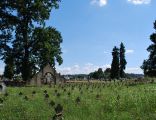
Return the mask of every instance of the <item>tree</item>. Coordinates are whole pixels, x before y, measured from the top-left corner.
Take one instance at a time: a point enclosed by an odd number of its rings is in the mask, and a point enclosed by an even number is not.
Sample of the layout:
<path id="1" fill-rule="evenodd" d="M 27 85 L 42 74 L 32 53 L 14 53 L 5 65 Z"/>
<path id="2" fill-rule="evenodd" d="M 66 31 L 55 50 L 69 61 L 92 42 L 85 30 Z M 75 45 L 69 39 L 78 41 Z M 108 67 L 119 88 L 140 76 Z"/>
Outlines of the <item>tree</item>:
<path id="1" fill-rule="evenodd" d="M 102 79 L 104 76 L 104 74 L 102 68 L 99 68 L 97 72 L 98 74 L 98 79 Z"/>
<path id="2" fill-rule="evenodd" d="M 6 58 L 4 62 L 5 62 L 5 67 L 3 76 L 6 78 L 11 79 L 13 78 L 14 74 L 14 57 L 11 55 L 14 55 L 10 52 L 13 52 L 11 50 L 6 53 Z"/>
<path id="3" fill-rule="evenodd" d="M 111 75 L 110 76 L 112 79 L 117 78 L 118 80 L 119 76 L 119 69 L 120 71 L 119 66 L 119 49 L 115 46 L 113 49 L 112 54 L 113 58 L 111 66 Z"/>
<path id="4" fill-rule="evenodd" d="M 111 68 L 106 68 L 104 72 L 105 74 L 109 74 L 111 72 Z"/>
<path id="5" fill-rule="evenodd" d="M 152 43 L 147 49 L 147 50 L 150 54 L 148 59 L 146 60 L 144 60 L 143 65 L 140 67 L 143 69 L 145 76 L 154 77 L 156 77 L 156 32 L 155 30 L 155 33 L 151 34 L 150 39 Z M 156 20 L 154 23 L 154 29 L 156 30 Z"/>
<path id="6" fill-rule="evenodd" d="M 104 78 L 108 79 L 109 77 L 110 79 L 111 69 L 112 68 L 106 68 L 104 72 Z"/>
<path id="7" fill-rule="evenodd" d="M 11 13 L 15 10 L 15 6 L 14 1 L 8 0 L 1 0 L 0 3 L 0 59 L 4 61 L 8 61 L 6 60 L 8 56 L 6 55 L 8 55 L 7 52 L 10 52 L 11 48 L 11 43 L 13 39 L 13 35 L 12 34 L 14 30 L 12 29 L 14 29 L 16 24 L 18 20 L 18 18 Z"/>
<path id="8" fill-rule="evenodd" d="M 63 61 L 61 55 L 62 54 L 60 45 L 62 42 L 62 37 L 59 31 L 58 32 L 55 28 L 49 27 L 45 28 L 36 28 L 33 34 L 33 39 L 35 42 L 33 46 L 34 46 L 32 52 L 32 53 L 36 59 L 37 60 L 36 64 L 41 68 L 42 68 L 46 65 L 49 64 L 54 67 L 56 63 L 54 62 L 58 62 L 59 65 L 61 65 Z"/>
<path id="9" fill-rule="evenodd" d="M 32 55 L 35 62 L 35 66 L 37 66 L 41 69 L 48 64 L 50 64 L 55 70 L 55 66 L 56 62 L 60 65 L 62 64 L 63 60 L 61 56 L 61 54 L 62 54 L 60 45 L 62 42 L 62 37 L 60 33 L 56 29 L 51 27 L 46 27 L 48 28 L 37 28 L 34 30 L 33 37 L 33 41 L 35 41 L 34 45 L 32 46 L 34 46 L 32 51 Z M 56 79 L 55 77 L 54 82 L 56 85 Z M 57 70 L 53 71 L 56 72 L 56 71 Z"/>
<path id="10" fill-rule="evenodd" d="M 125 77 L 125 73 L 124 70 L 126 69 L 126 65 L 127 63 L 125 57 L 125 47 L 123 43 L 121 43 L 120 46 L 120 76 L 121 78 Z"/>
<path id="11" fill-rule="evenodd" d="M 96 79 L 101 79 L 105 76 L 104 75 L 102 68 L 99 68 L 98 70 L 89 74 L 90 77 Z"/>
<path id="12" fill-rule="evenodd" d="M 9 50 L 6 50 L 12 48 L 15 64 L 15 73 L 18 74 L 22 74 L 22 76 L 23 80 L 28 81 L 32 76 L 35 71 L 36 67 L 36 57 L 33 53 L 34 46 L 36 45 L 36 41 L 33 36 L 34 31 L 40 27 L 42 27 L 41 28 L 45 26 L 45 20 L 49 19 L 50 13 L 53 7 L 54 8 L 58 8 L 58 2 L 61 0 L 12 0 L 14 1 L 8 0 L 4 0 L 0 1 L 0 9 L 1 7 L 0 14 L 2 15 L 0 20 L 1 24 L 0 25 L 5 27 L 1 29 L 1 33 L 3 33 L 0 39 L 4 41 L 1 42 L 0 43 L 1 48 L 0 51 L 0 56 L 4 59 L 5 59 L 5 55 L 3 54 Z M 15 36 L 13 38 L 11 32 L 15 32 Z M 2 38 L 5 34 L 5 38 L 4 40 Z M 56 56 L 57 53 L 54 54 L 53 57 Z M 57 57 L 57 59 L 62 59 L 59 57 Z M 60 56 L 60 53 L 58 53 L 58 56 Z M 44 41 L 43 38 L 42 41 Z"/>

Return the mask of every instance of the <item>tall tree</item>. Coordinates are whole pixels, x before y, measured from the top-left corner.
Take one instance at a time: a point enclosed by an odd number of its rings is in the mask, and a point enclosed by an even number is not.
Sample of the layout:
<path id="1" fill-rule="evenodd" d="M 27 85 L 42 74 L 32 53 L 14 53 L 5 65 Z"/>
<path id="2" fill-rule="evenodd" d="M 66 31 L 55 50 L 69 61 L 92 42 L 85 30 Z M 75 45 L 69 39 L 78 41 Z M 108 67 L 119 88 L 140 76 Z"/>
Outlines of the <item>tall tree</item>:
<path id="1" fill-rule="evenodd" d="M 15 10 L 15 6 L 14 1 L 10 0 L 1 0 L 0 3 L 0 59 L 4 61 L 5 65 L 4 73 L 4 77 L 11 79 L 13 78 L 14 72 L 14 64 L 12 50 L 11 43 L 13 40 L 13 35 L 12 33 L 14 32 L 15 26 L 18 21 L 18 19 L 15 15 L 11 14 L 13 13 L 11 12 Z"/>
<path id="2" fill-rule="evenodd" d="M 35 61 L 34 56 L 32 53 L 36 40 L 33 39 L 33 34 L 36 29 L 36 27 L 41 27 L 45 26 L 45 20 L 49 19 L 50 13 L 53 7 L 54 8 L 58 8 L 58 2 L 61 0 L 4 0 L 0 1 L 0 7 L 4 9 L 0 9 L 0 14 L 4 15 L 0 19 L 1 20 L 1 24 L 0 25 L 2 26 L 3 21 L 6 21 L 5 29 L 1 31 L 1 32 L 5 31 L 9 29 L 14 31 L 15 35 L 14 38 L 10 37 L 5 39 L 5 46 L 1 41 L 0 45 L 4 47 L 3 48 L 2 50 L 1 48 L 0 55 L 3 59 L 4 57 L 3 53 L 7 52 L 6 48 L 11 48 L 11 46 L 13 50 L 13 54 L 15 62 L 15 70 L 16 74 L 20 74 L 21 72 L 23 80 L 28 81 L 31 77 L 33 73 L 35 67 L 36 59 Z M 10 39 L 8 38 L 12 38 L 12 41 L 7 41 Z M 7 31 L 6 33 L 12 33 Z"/>
<path id="3" fill-rule="evenodd" d="M 12 79 L 14 75 L 14 57 L 12 53 L 12 50 L 10 49 L 11 50 L 6 53 L 6 57 L 4 63 L 5 61 L 5 67 L 3 75 L 5 78 Z"/>
<path id="4" fill-rule="evenodd" d="M 147 49 L 147 50 L 150 54 L 148 59 L 146 60 L 144 60 L 143 65 L 140 67 L 144 70 L 144 74 L 147 76 L 154 77 L 156 77 L 156 22 L 155 20 L 154 25 L 155 33 L 151 34 L 150 39 L 152 43 Z"/>
<path id="5" fill-rule="evenodd" d="M 62 42 L 62 37 L 59 31 L 58 32 L 55 28 L 49 27 L 45 28 L 36 28 L 33 34 L 33 39 L 35 42 L 33 46 L 34 46 L 32 51 L 32 55 L 35 57 L 36 57 L 37 62 L 35 63 L 41 68 L 42 68 L 46 65 L 49 64 L 54 67 L 54 66 L 56 63 L 56 61 L 59 65 L 62 64 L 63 61 L 61 55 L 62 54 L 60 45 Z"/>
<path id="6" fill-rule="evenodd" d="M 48 64 L 55 69 L 55 66 L 56 62 L 60 65 L 62 64 L 63 60 L 61 56 L 62 52 L 61 53 L 61 48 L 60 44 L 62 43 L 62 37 L 60 33 L 56 29 L 51 27 L 46 27 L 48 28 L 37 28 L 34 30 L 33 37 L 33 41 L 35 41 L 33 46 L 34 46 L 32 50 L 32 56 L 33 62 L 35 59 L 35 67 L 37 66 L 41 69 Z M 54 82 L 56 85 L 56 79 L 55 77 Z M 56 72 L 56 71 L 57 70 L 53 71 Z"/>
<path id="7" fill-rule="evenodd" d="M 126 69 L 126 65 L 127 63 L 125 58 L 125 54 L 126 50 L 125 52 L 125 47 L 123 43 L 121 43 L 120 46 L 120 76 L 121 78 L 125 77 L 125 73 L 124 70 Z"/>
<path id="8" fill-rule="evenodd" d="M 10 52 L 11 47 L 11 43 L 13 39 L 13 37 L 12 33 L 14 32 L 15 26 L 18 20 L 18 18 L 14 15 L 11 13 L 15 10 L 15 6 L 14 1 L 10 0 L 1 0 L 0 3 L 0 59 L 5 61 L 6 58 L 7 60 L 7 54 L 8 56 L 7 52 Z"/>
<path id="9" fill-rule="evenodd" d="M 119 70 L 120 70 L 119 65 L 119 49 L 115 46 L 113 49 L 112 54 L 113 58 L 111 66 L 111 75 L 110 76 L 112 79 L 117 78 L 118 80 L 119 76 L 119 73 L 120 75 Z"/>

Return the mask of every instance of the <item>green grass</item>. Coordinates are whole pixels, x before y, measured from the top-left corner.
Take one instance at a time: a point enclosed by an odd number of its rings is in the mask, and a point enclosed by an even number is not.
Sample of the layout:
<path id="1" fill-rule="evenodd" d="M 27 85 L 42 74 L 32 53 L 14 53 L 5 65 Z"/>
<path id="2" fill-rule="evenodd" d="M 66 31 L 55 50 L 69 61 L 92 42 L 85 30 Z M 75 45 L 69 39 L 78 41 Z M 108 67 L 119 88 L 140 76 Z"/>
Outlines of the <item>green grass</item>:
<path id="1" fill-rule="evenodd" d="M 106 84 L 106 85 L 99 83 L 95 83 L 90 85 L 86 83 L 84 84 L 78 83 L 76 84 L 67 84 L 60 86 L 52 86 L 50 89 L 48 86 L 40 87 L 31 87 L 13 88 L 11 87 L 7 89 L 9 96 L 5 97 L 2 93 L 0 96 L 4 101 L 3 106 L 0 106 L 0 120 L 51 120 L 55 113 L 54 109 L 58 103 L 63 106 L 63 118 L 66 120 L 156 120 L 156 84 L 137 85 L 133 86 L 117 85 L 110 84 L 110 85 Z M 44 97 L 44 90 L 48 90 L 49 98 L 46 100 Z M 52 99 L 55 102 L 55 106 L 50 106 L 49 103 Z M 61 94 L 58 98 L 54 91 L 56 90 Z M 80 97 L 80 103 L 76 103 L 75 101 L 77 97 Z M 32 95 L 32 91 L 36 91 L 36 95 Z M 24 98 L 24 95 L 28 97 L 27 102 Z M 21 91 L 23 94 L 21 97 L 19 94 Z M 68 92 L 72 93 L 68 96 Z M 98 94 L 100 98 L 96 98 Z M 63 90 L 66 89 L 66 91 Z"/>

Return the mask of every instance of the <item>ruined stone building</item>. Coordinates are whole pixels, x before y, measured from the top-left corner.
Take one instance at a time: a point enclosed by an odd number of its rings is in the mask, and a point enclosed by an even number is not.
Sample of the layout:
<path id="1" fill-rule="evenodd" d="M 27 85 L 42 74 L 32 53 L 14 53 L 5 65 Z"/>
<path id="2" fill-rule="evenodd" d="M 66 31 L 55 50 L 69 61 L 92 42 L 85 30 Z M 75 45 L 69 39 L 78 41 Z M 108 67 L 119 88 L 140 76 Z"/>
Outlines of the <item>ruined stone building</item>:
<path id="1" fill-rule="evenodd" d="M 55 78 L 56 80 L 56 84 L 60 83 L 64 83 L 65 81 L 65 79 L 58 73 L 57 73 L 55 69 L 48 64 L 49 65 L 47 65 L 35 75 L 33 77 L 30 81 L 30 85 L 36 86 L 40 86 L 44 84 L 50 84 L 54 83 Z"/>

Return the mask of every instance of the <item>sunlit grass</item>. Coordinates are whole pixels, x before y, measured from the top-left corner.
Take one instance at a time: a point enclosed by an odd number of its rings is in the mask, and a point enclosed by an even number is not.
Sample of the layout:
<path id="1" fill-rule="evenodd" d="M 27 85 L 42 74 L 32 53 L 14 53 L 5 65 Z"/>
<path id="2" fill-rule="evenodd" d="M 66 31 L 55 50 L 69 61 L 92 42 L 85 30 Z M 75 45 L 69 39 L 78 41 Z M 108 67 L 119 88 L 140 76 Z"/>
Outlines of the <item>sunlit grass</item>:
<path id="1" fill-rule="evenodd" d="M 59 104 L 63 106 L 63 112 L 62 112 L 64 120 L 137 120 L 135 119 L 142 120 L 156 120 L 156 84 L 150 84 L 130 86 L 123 85 L 119 84 L 119 85 L 99 83 L 94 83 L 90 84 L 86 83 L 75 83 L 55 86 L 53 86 L 50 89 L 48 86 L 40 87 L 33 87 L 11 88 L 11 87 L 7 89 L 8 95 L 7 97 L 1 94 L 0 96 L 4 101 L 2 106 L 0 106 L 0 120 L 50 120 L 56 114 L 55 111 L 56 106 Z M 49 94 L 49 97 L 45 98 L 45 94 Z M 50 105 L 51 101 L 53 101 L 55 105 Z M 47 93 L 44 93 L 46 89 Z"/>

